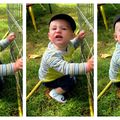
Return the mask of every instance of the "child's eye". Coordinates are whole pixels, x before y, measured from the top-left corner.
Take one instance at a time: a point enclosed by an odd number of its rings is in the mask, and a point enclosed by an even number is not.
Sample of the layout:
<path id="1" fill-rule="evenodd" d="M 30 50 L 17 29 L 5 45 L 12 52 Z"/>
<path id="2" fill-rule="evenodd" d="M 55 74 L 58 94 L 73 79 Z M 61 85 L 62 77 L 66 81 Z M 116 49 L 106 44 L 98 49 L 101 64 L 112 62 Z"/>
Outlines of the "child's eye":
<path id="1" fill-rule="evenodd" d="M 62 30 L 67 30 L 67 28 L 62 28 Z"/>
<path id="2" fill-rule="evenodd" d="M 52 30 L 56 30 L 56 28 L 52 28 Z"/>

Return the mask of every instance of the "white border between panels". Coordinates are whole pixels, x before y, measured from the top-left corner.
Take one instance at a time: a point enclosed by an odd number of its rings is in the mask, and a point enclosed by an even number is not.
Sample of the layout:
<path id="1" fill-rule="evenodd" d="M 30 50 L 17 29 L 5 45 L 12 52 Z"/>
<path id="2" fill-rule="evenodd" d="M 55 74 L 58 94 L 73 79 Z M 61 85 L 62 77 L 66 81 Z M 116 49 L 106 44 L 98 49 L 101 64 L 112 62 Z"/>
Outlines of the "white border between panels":
<path id="1" fill-rule="evenodd" d="M 23 117 L 27 116 L 26 115 L 26 3 L 23 3 L 23 52 L 24 50 L 23 55 L 23 63 L 24 61 L 23 66 Z"/>
<path id="2" fill-rule="evenodd" d="M 96 116 L 97 118 L 97 3 L 94 3 L 94 116 L 97 120 Z"/>

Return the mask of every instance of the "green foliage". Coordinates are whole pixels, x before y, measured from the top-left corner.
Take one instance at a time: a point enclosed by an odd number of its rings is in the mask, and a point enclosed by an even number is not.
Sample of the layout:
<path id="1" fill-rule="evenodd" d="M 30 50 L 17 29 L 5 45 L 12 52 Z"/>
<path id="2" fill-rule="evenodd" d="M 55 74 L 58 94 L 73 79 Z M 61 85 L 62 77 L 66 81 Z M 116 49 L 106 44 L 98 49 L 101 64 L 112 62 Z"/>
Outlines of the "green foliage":
<path id="1" fill-rule="evenodd" d="M 120 5 L 118 4 L 105 4 L 103 5 L 105 13 L 107 19 L 108 27 L 112 29 L 113 28 L 113 24 L 114 16 L 117 16 L 115 15 L 119 14 Z M 104 26 L 104 25 L 102 17 L 99 11 L 98 13 L 98 27 L 106 28 Z"/>
<path id="2" fill-rule="evenodd" d="M 3 32 L 0 32 L 0 39 L 3 37 L 8 30 L 8 26 L 7 21 L 8 23 L 7 18 L 6 5 L 7 4 L 0 4 L 0 30 Z"/>

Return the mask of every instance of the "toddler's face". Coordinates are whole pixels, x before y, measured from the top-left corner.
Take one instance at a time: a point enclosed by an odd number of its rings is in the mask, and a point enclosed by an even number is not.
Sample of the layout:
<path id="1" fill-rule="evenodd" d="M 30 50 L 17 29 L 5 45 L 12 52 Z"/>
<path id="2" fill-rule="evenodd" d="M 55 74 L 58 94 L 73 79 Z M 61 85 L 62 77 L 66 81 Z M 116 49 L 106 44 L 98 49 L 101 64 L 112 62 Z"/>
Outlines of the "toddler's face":
<path id="1" fill-rule="evenodd" d="M 71 27 L 68 23 L 67 21 L 58 19 L 59 20 L 55 20 L 50 23 L 49 31 L 48 36 L 50 40 L 53 44 L 59 48 L 63 48 L 67 47 L 68 44 L 71 39 L 73 39 L 74 35 L 73 31 L 72 31 Z"/>
<path id="2" fill-rule="evenodd" d="M 117 22 L 115 26 L 115 32 L 114 37 L 117 42 L 120 43 L 120 22 Z"/>

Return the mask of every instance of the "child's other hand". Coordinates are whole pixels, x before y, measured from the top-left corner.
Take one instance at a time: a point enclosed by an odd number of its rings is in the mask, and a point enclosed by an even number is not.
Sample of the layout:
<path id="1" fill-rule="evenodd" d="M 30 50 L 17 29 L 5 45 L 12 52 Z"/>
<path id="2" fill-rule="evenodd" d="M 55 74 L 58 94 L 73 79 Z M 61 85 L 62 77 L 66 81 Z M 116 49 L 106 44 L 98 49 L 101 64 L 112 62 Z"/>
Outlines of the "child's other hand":
<path id="1" fill-rule="evenodd" d="M 94 58 L 92 56 L 87 62 L 87 64 L 86 71 L 89 72 L 93 70 L 94 66 Z"/>
<path id="2" fill-rule="evenodd" d="M 22 69 L 23 67 L 23 59 L 21 58 L 19 59 L 15 62 L 13 66 L 14 68 L 14 72 L 18 72 L 17 71 Z"/>
<path id="3" fill-rule="evenodd" d="M 11 43 L 16 37 L 16 36 L 14 32 L 10 33 L 7 37 L 7 38 Z"/>
<path id="4" fill-rule="evenodd" d="M 77 36 L 77 39 L 82 40 L 84 39 L 85 35 L 85 31 L 83 30 L 81 30 Z"/>

